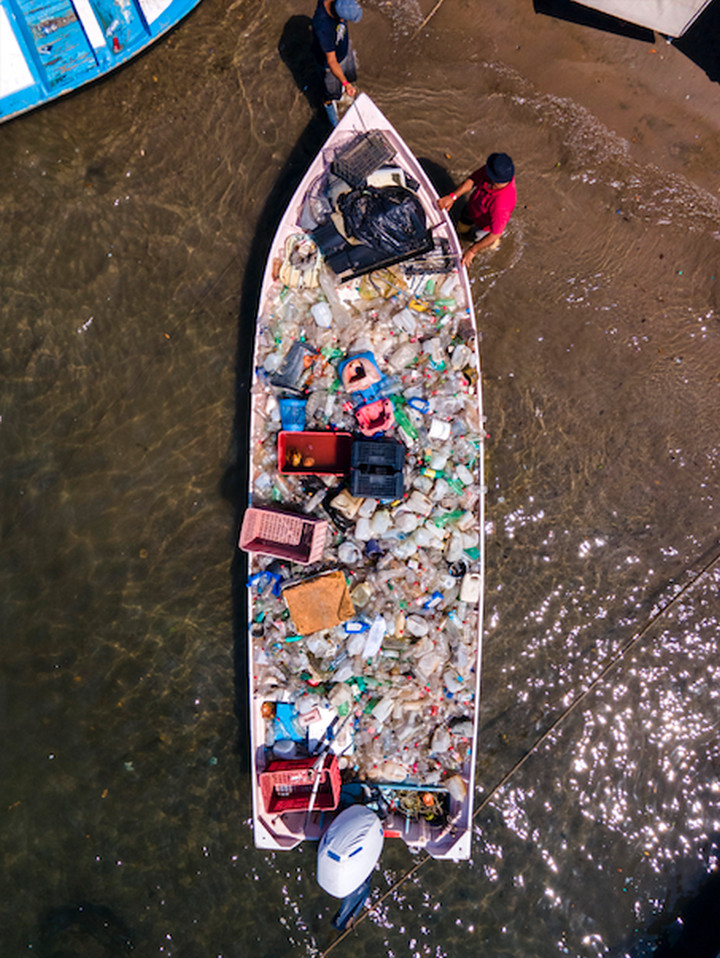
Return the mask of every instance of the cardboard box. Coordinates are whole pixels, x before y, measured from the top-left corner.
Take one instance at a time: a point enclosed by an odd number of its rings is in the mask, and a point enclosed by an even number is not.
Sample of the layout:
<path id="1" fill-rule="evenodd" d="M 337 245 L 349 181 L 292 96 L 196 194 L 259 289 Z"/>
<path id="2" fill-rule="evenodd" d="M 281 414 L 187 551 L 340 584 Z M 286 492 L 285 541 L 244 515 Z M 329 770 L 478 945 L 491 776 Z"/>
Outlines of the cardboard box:
<path id="1" fill-rule="evenodd" d="M 297 632 L 302 635 L 307 635 L 320 630 L 329 629 L 350 619 L 356 614 L 343 573 L 338 569 L 318 575 L 295 584 L 289 585 L 283 589 L 283 595 Z"/>

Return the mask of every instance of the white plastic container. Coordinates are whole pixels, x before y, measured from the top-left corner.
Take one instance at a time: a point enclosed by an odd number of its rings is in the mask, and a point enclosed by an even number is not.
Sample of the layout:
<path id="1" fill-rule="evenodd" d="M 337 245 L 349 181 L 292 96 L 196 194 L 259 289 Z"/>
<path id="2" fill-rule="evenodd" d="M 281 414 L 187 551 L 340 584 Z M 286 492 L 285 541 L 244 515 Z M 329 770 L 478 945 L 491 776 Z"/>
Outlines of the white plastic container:
<path id="1" fill-rule="evenodd" d="M 329 306 L 326 302 L 320 301 L 311 306 L 311 313 L 318 327 L 323 328 L 330 328 L 332 324 L 332 313 Z"/>

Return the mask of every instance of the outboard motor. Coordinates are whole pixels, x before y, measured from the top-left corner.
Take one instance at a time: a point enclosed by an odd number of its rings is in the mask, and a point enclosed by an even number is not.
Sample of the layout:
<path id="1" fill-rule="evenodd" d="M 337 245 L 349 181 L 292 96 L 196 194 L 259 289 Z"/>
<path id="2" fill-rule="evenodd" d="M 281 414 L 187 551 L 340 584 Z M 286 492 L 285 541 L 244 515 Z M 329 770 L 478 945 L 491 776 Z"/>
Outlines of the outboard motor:
<path id="1" fill-rule="evenodd" d="M 344 899 L 340 910 L 333 920 L 335 927 L 342 931 L 362 908 L 370 889 L 370 876 L 380 856 L 384 839 L 383 829 L 377 814 L 362 805 L 352 805 L 342 811 L 334 820 L 321 838 L 318 849 L 317 874 L 318 883 L 326 892 L 334 897 Z"/>

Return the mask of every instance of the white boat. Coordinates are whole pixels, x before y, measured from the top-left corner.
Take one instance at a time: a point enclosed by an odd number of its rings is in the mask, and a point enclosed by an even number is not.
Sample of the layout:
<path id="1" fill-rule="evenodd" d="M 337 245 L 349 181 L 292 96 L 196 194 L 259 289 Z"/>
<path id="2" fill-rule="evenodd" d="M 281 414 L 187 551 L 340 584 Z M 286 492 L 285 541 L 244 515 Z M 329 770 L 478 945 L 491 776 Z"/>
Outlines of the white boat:
<path id="1" fill-rule="evenodd" d="M 578 0 L 581 5 L 647 28 L 669 37 L 678 37 L 686 32 L 712 0 L 595 0 L 591 3 L 586 0 Z"/>
<path id="2" fill-rule="evenodd" d="M 44 0 L 40 3 L 30 0 L 0 0 L 0 123 L 73 91 L 107 74 L 136 56 L 172 28 L 196 6 L 199 0 Z"/>
<path id="3" fill-rule="evenodd" d="M 290 850 L 306 839 L 319 840 L 348 805 L 359 804 L 376 812 L 384 838 L 394 837 L 439 859 L 461 860 L 470 857 L 480 674 L 483 582 L 484 434 L 475 317 L 459 239 L 448 214 L 438 209 L 436 190 L 412 151 L 367 95 L 360 94 L 316 156 L 285 211 L 273 240 L 260 292 L 251 401 L 250 490 L 239 545 L 248 552 L 248 611 L 254 841 L 260 849 Z M 358 208 L 386 203 L 400 211 L 403 250 L 374 218 L 357 225 Z M 331 850 L 323 874 L 363 849 L 338 827 L 339 853 Z"/>

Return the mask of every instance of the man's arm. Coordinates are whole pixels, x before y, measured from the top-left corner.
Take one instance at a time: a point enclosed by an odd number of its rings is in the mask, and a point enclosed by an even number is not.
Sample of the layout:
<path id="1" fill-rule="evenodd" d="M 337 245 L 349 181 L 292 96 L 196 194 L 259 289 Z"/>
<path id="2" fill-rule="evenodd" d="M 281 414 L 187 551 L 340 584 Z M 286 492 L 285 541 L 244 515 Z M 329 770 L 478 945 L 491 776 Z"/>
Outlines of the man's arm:
<path id="1" fill-rule="evenodd" d="M 350 97 L 355 97 L 356 91 L 353 85 L 349 83 L 342 70 L 334 50 L 326 53 L 328 67 L 333 74 L 340 82 L 347 92 Z"/>
<path id="2" fill-rule="evenodd" d="M 458 198 L 469 192 L 474 188 L 475 184 L 472 178 L 468 178 L 453 192 L 444 196 L 439 198 L 437 204 L 441 210 L 446 210 L 452 207 Z"/>
<path id="3" fill-rule="evenodd" d="M 476 253 L 484 249 L 489 248 L 498 243 L 502 234 L 490 232 L 477 242 L 472 244 L 465 252 L 462 259 L 462 265 L 467 267 L 472 261 Z"/>

